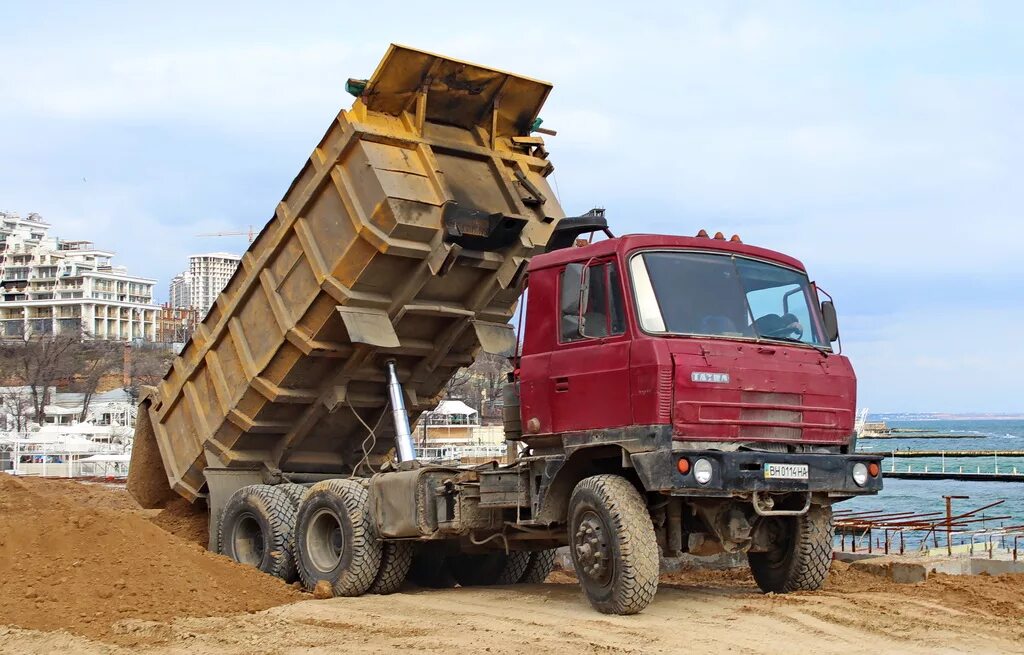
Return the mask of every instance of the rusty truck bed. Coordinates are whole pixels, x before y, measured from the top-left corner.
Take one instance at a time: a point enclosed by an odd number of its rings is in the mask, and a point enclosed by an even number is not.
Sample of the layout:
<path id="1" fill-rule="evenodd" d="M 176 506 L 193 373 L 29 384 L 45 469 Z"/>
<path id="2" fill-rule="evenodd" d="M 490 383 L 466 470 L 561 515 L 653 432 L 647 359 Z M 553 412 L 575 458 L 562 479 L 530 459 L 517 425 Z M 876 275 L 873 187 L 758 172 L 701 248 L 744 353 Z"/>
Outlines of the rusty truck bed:
<path id="1" fill-rule="evenodd" d="M 455 370 L 471 363 L 483 341 L 499 349 L 513 342 L 507 323 L 516 307 L 528 258 L 544 249 L 562 212 L 545 178 L 552 171 L 541 141 L 529 132 L 551 87 L 543 82 L 392 45 L 369 81 L 350 80 L 350 89 L 359 94 L 351 109 L 340 112 L 241 261 L 241 265 L 159 386 L 143 398 L 136 440 L 137 478 L 165 473 L 171 488 L 190 500 L 204 494 L 204 467 L 266 468 L 270 472 L 346 473 L 366 465 L 376 465 L 393 445 L 393 429 L 386 415 L 384 361 L 395 358 L 412 417 L 433 406 Z M 156 465 L 155 441 L 163 471 Z"/>

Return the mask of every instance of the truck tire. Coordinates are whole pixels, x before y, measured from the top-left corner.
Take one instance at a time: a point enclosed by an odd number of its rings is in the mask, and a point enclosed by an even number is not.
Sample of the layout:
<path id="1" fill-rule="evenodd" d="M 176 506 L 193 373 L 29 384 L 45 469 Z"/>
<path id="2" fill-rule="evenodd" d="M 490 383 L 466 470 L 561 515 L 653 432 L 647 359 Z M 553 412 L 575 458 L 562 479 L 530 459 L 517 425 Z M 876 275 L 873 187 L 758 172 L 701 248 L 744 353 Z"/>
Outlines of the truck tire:
<path id="1" fill-rule="evenodd" d="M 298 503 L 292 495 L 276 486 L 264 485 L 249 485 L 238 490 L 229 498 L 221 514 L 218 532 L 218 551 L 237 562 L 250 565 L 286 581 L 293 581 L 296 576 L 293 533 L 295 528 Z"/>
<path id="2" fill-rule="evenodd" d="M 570 498 L 568 532 L 570 552 L 578 579 L 591 605 L 602 613 L 625 615 L 639 613 L 652 601 L 657 591 L 659 572 L 659 553 L 652 521 L 643 497 L 629 481 L 618 475 L 604 474 L 586 478 L 577 484 Z"/>
<path id="3" fill-rule="evenodd" d="M 295 543 L 299 576 L 304 586 L 311 591 L 321 580 L 329 583 L 335 596 L 357 596 L 366 592 L 372 585 L 380 568 L 382 543 L 375 535 L 368 507 L 368 494 L 365 486 L 353 480 L 331 479 L 317 483 L 308 489 L 298 509 L 295 533 Z"/>
<path id="4" fill-rule="evenodd" d="M 368 592 L 376 594 L 390 594 L 396 592 L 405 581 L 411 567 L 414 551 L 412 543 L 403 541 L 389 541 L 383 543 L 380 568 Z"/>
<path id="5" fill-rule="evenodd" d="M 275 488 L 279 489 L 289 494 L 294 498 L 297 506 L 301 502 L 309 488 L 309 486 L 295 483 L 282 483 L 275 486 Z"/>
<path id="6" fill-rule="evenodd" d="M 415 544 L 412 564 L 408 576 L 409 580 L 420 587 L 437 589 L 454 587 L 456 583 L 449 567 L 449 560 L 444 543 L 428 543 Z"/>
<path id="7" fill-rule="evenodd" d="M 812 505 L 806 514 L 796 517 L 767 517 L 776 523 L 775 530 L 778 537 L 775 548 L 768 552 L 748 553 L 748 561 L 752 574 L 760 589 L 765 592 L 784 593 L 803 590 L 817 590 L 822 587 L 828 575 L 832 560 L 834 529 L 831 506 Z"/>
<path id="8" fill-rule="evenodd" d="M 506 562 L 495 584 L 502 585 L 507 585 L 514 584 L 520 581 L 524 575 L 531 561 L 533 553 L 526 551 L 514 551 L 505 556 Z"/>
<path id="9" fill-rule="evenodd" d="M 528 584 L 539 584 L 544 582 L 550 574 L 554 567 L 556 554 L 554 549 L 531 552 L 530 559 L 524 572 L 518 581 L 519 583 Z"/>

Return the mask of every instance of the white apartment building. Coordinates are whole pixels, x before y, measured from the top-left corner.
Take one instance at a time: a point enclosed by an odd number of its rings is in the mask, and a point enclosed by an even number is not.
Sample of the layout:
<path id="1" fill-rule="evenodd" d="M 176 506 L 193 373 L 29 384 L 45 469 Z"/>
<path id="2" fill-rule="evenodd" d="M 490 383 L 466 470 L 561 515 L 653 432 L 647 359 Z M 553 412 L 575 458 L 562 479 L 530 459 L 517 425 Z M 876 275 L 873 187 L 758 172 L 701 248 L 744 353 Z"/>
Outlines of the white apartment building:
<path id="1" fill-rule="evenodd" d="M 171 307 L 176 308 L 192 308 L 190 293 L 189 273 L 181 273 L 172 278 L 169 291 L 169 302 Z"/>
<path id="2" fill-rule="evenodd" d="M 225 287 L 239 265 L 241 257 L 230 253 L 219 252 L 189 256 L 189 270 L 175 277 L 171 284 L 171 306 L 196 308 L 199 320 L 204 318 L 220 293 Z"/>
<path id="3" fill-rule="evenodd" d="M 47 234 L 51 226 L 34 213 L 23 219 L 18 214 L 0 212 L 0 339 L 19 339 L 42 335 L 69 334 L 90 338 L 128 341 L 133 339 L 154 340 L 159 306 L 154 304 L 153 291 L 156 280 L 129 275 L 124 267 L 111 265 L 112 252 L 98 249 L 89 241 L 66 241 Z"/>

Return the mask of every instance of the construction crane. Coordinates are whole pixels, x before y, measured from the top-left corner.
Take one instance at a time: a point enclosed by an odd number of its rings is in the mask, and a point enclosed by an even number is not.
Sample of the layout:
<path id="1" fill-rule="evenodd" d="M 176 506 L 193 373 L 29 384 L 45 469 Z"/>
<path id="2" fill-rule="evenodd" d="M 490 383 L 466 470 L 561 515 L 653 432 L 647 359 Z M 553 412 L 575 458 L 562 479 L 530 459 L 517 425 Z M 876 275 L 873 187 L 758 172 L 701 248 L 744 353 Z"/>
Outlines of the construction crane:
<path id="1" fill-rule="evenodd" d="M 249 224 L 248 231 L 231 231 L 207 233 L 198 234 L 197 237 L 217 237 L 240 236 L 247 236 L 249 244 L 253 242 L 255 234 L 253 226 Z"/>

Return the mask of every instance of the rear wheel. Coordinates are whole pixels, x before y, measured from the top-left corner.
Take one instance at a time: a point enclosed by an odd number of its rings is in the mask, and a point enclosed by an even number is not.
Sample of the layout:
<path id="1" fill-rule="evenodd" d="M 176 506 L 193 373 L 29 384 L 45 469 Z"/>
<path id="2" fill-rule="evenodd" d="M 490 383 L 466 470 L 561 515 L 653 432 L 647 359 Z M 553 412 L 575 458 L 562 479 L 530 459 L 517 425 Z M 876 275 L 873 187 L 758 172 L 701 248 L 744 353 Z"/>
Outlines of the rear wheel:
<path id="1" fill-rule="evenodd" d="M 249 485 L 238 490 L 228 500 L 221 515 L 218 533 L 218 550 L 237 562 L 253 566 L 265 572 L 288 581 L 294 580 L 296 575 L 293 534 L 296 518 L 298 502 L 292 494 L 278 486 L 262 485 Z"/>
<path id="2" fill-rule="evenodd" d="M 285 492 L 293 497 L 297 506 L 304 497 L 309 488 L 308 486 L 295 483 L 282 483 L 275 486 L 275 488 Z"/>
<path id="3" fill-rule="evenodd" d="M 504 585 L 514 584 L 520 581 L 525 573 L 530 562 L 533 553 L 526 551 L 512 551 L 506 557 L 506 562 L 495 584 Z"/>
<path id="4" fill-rule="evenodd" d="M 329 583 L 335 596 L 357 596 L 366 592 L 372 585 L 380 569 L 381 559 L 381 542 L 376 538 L 368 508 L 368 494 L 365 486 L 353 480 L 333 479 L 319 482 L 308 489 L 298 510 L 295 538 L 299 575 L 305 587 L 312 591 L 321 580 Z"/>
<path id="5" fill-rule="evenodd" d="M 614 614 L 634 614 L 643 610 L 652 600 L 657 590 L 659 570 L 659 553 L 652 521 L 643 497 L 631 483 L 621 476 L 606 474 L 585 478 L 575 488 L 570 499 L 568 532 L 570 551 L 578 579 L 590 603 L 600 612 Z"/>
<path id="6" fill-rule="evenodd" d="M 754 578 L 761 590 L 765 592 L 784 593 L 803 590 L 818 590 L 823 586 L 831 565 L 833 546 L 834 529 L 831 506 L 812 505 L 805 515 L 794 517 L 766 517 L 761 519 L 769 523 L 761 528 L 772 531 L 774 547 L 768 552 L 748 553 L 748 561 Z"/>
<path id="7" fill-rule="evenodd" d="M 396 592 L 405 581 L 411 567 L 414 552 L 412 543 L 403 541 L 391 541 L 383 543 L 381 562 L 377 575 L 368 591 L 377 594 L 390 594 Z"/>
<path id="8" fill-rule="evenodd" d="M 532 552 L 528 563 L 524 572 L 519 580 L 520 583 L 529 584 L 536 584 L 543 583 L 550 574 L 554 567 L 556 554 L 554 549 Z"/>

